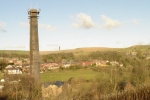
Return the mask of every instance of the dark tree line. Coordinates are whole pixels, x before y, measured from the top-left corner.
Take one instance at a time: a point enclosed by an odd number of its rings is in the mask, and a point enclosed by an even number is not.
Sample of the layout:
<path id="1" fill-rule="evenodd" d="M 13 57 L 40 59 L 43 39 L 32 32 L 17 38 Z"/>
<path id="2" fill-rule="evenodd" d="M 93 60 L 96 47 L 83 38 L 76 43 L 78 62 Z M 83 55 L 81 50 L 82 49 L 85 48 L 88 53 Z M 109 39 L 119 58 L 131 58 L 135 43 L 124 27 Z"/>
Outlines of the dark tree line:
<path id="1" fill-rule="evenodd" d="M 4 68 L 7 66 L 8 62 L 4 59 L 0 59 L 0 70 L 6 69 Z"/>
<path id="2" fill-rule="evenodd" d="M 53 54 L 43 55 L 42 57 L 42 61 L 47 62 L 61 62 L 63 58 L 64 59 L 70 60 L 74 59 L 74 54 L 72 53 L 51 53 Z"/>
<path id="3" fill-rule="evenodd" d="M 120 58 L 122 54 L 116 51 L 108 51 L 104 52 L 98 51 L 94 51 L 96 52 L 92 52 L 87 56 L 92 59 L 97 59 L 110 60 L 110 61 L 114 60 L 118 61 Z"/>
<path id="4" fill-rule="evenodd" d="M 23 58 L 28 58 L 29 56 L 29 54 L 24 54 L 12 53 L 1 53 L 0 56 L 1 57 L 14 58 L 14 57 Z"/>

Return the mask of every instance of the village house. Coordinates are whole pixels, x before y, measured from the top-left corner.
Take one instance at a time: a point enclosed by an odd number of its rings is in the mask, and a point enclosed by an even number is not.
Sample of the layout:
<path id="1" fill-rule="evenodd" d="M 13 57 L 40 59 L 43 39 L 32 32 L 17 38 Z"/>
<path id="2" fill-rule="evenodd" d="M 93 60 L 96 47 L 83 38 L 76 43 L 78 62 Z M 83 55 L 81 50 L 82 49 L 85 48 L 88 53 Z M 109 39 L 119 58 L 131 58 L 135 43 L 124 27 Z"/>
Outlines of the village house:
<path id="1" fill-rule="evenodd" d="M 90 66 L 95 62 L 90 61 L 83 61 L 82 64 L 82 66 L 87 66 L 85 67 Z"/>
<path id="2" fill-rule="evenodd" d="M 131 52 L 131 55 L 136 56 L 137 54 L 137 52 Z"/>
<path id="3" fill-rule="evenodd" d="M 17 60 L 14 64 L 16 65 L 16 67 L 22 68 L 23 63 L 22 62 L 21 60 Z"/>
<path id="4" fill-rule="evenodd" d="M 43 63 L 42 65 L 41 63 L 40 70 L 45 70 L 54 69 L 58 69 L 59 68 L 59 64 L 57 63 Z"/>
<path id="5" fill-rule="evenodd" d="M 110 62 L 108 61 L 100 60 L 96 60 L 95 62 L 96 66 L 107 66 L 107 62 Z"/>
<path id="6" fill-rule="evenodd" d="M 126 55 L 136 56 L 137 54 L 137 52 L 127 52 Z"/>
<path id="7" fill-rule="evenodd" d="M 16 67 L 12 65 L 8 65 L 7 67 L 6 65 L 5 72 L 7 74 L 22 74 L 22 72 L 21 68 L 16 68 Z"/>
<path id="8" fill-rule="evenodd" d="M 64 68 L 68 68 L 72 65 L 70 64 L 63 64 L 62 67 Z"/>
<path id="9" fill-rule="evenodd" d="M 24 66 L 21 68 L 23 73 L 26 72 L 24 73 L 29 73 L 30 71 L 30 65 L 26 65 L 28 66 Z"/>
<path id="10" fill-rule="evenodd" d="M 121 67 L 123 67 L 123 64 L 118 65 Z"/>
<path id="11" fill-rule="evenodd" d="M 118 65 L 120 64 L 116 61 L 111 61 L 110 63 L 112 66 L 117 65 Z"/>
<path id="12" fill-rule="evenodd" d="M 22 74 L 22 73 L 21 69 L 17 68 L 7 68 L 6 70 L 6 74 Z"/>
<path id="13" fill-rule="evenodd" d="M 74 66 L 78 63 L 76 63 L 72 60 L 68 61 L 65 59 L 63 59 L 62 62 L 62 66 L 63 68 L 67 68 L 71 66 Z"/>

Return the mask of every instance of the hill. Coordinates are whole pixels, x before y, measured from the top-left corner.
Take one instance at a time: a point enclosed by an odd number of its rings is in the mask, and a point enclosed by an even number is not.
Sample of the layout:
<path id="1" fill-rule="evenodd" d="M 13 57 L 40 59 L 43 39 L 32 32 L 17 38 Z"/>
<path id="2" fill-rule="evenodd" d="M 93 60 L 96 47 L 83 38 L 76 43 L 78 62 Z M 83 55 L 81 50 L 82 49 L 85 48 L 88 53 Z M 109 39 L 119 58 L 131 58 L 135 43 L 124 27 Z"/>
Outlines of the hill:
<path id="1" fill-rule="evenodd" d="M 44 55 L 54 53 L 63 53 L 61 52 L 67 53 L 71 52 L 75 55 L 81 55 L 81 54 L 85 55 L 91 53 L 89 52 L 98 51 L 112 51 L 125 52 L 140 51 L 145 52 L 149 52 L 150 50 L 150 45 L 136 45 L 126 48 L 116 48 L 102 47 L 86 47 L 82 48 L 70 49 L 66 50 L 54 51 L 40 51 L 40 55 Z M 28 56 L 29 52 L 30 51 L 16 50 L 0 50 L 0 54 L 4 53 L 7 54 L 14 54 L 12 53 L 21 54 L 27 54 Z"/>
<path id="2" fill-rule="evenodd" d="M 85 55 L 91 52 L 96 51 L 119 51 L 123 49 L 121 48 L 114 48 L 100 47 L 86 47 L 84 48 L 79 48 L 66 50 L 54 51 L 40 51 L 41 56 L 42 55 L 54 53 L 63 53 L 61 52 L 67 53 L 71 52 L 75 55 L 80 55 L 81 54 Z"/>
<path id="3" fill-rule="evenodd" d="M 126 49 L 128 51 L 139 51 L 146 52 L 150 52 L 150 45 L 136 45 L 132 46 Z"/>
<path id="4" fill-rule="evenodd" d="M 0 54 L 3 54 L 1 53 L 6 54 L 14 54 L 12 53 L 19 54 L 28 54 L 29 51 L 21 50 L 0 50 Z"/>

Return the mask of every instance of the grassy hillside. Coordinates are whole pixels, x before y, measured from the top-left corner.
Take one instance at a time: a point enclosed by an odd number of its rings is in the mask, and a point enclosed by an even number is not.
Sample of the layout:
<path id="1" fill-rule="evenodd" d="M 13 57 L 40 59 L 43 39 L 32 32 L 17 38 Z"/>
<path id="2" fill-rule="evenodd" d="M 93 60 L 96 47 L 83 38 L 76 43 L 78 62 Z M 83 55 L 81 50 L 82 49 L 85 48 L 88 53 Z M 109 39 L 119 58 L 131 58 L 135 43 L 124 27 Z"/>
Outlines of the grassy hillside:
<path id="1" fill-rule="evenodd" d="M 90 53 L 90 52 L 97 51 L 119 51 L 123 49 L 121 48 L 113 48 L 99 47 L 87 47 L 85 48 L 79 48 L 66 50 L 54 51 L 41 51 L 40 54 L 43 55 L 53 53 L 59 53 L 66 52 L 64 53 L 72 52 L 75 56 L 80 55 L 86 55 Z"/>
<path id="2" fill-rule="evenodd" d="M 21 54 L 28 54 L 29 51 L 17 50 L 0 50 L 0 54 L 4 53 L 7 54 L 14 54 L 12 53 Z"/>
<path id="3" fill-rule="evenodd" d="M 115 48 L 101 47 L 91 47 L 79 48 L 66 50 L 54 51 L 40 51 L 40 55 L 44 55 L 54 53 L 63 53 L 61 52 L 67 53 L 72 52 L 75 56 L 79 55 L 83 55 L 81 54 L 86 55 L 90 53 L 90 52 L 97 51 L 111 51 L 126 52 L 136 51 L 149 52 L 150 50 L 150 45 L 134 45 L 136 46 L 132 46 L 127 48 Z M 17 50 L 0 50 L 0 54 L 3 53 L 10 54 L 14 53 L 21 54 L 29 54 L 29 51 Z"/>
<path id="4" fill-rule="evenodd" d="M 149 52 L 150 50 L 150 45 L 134 45 L 136 46 L 132 46 L 126 49 L 128 51 L 136 51 Z"/>
<path id="5" fill-rule="evenodd" d="M 115 48 L 101 47 L 91 47 L 79 48 L 67 50 L 53 51 L 41 51 L 40 53 L 41 55 L 53 53 L 58 53 L 65 52 L 66 53 L 71 52 L 75 54 L 76 55 L 85 54 L 85 55 L 91 52 L 96 51 L 112 51 L 125 52 L 140 51 L 145 52 L 149 52 L 150 50 L 150 45 L 134 45 L 136 46 L 132 46 L 127 48 Z"/>
<path id="6" fill-rule="evenodd" d="M 150 50 L 150 45 L 134 45 L 136 46 L 132 46 L 127 48 L 115 48 L 101 47 L 93 47 L 79 48 L 67 50 L 53 51 L 41 51 L 40 54 L 43 55 L 53 53 L 59 53 L 66 52 L 64 53 L 72 52 L 75 56 L 79 55 L 83 55 L 81 54 L 86 55 L 90 53 L 90 52 L 97 51 L 112 51 L 125 52 L 140 51 L 145 52 L 149 52 Z"/>

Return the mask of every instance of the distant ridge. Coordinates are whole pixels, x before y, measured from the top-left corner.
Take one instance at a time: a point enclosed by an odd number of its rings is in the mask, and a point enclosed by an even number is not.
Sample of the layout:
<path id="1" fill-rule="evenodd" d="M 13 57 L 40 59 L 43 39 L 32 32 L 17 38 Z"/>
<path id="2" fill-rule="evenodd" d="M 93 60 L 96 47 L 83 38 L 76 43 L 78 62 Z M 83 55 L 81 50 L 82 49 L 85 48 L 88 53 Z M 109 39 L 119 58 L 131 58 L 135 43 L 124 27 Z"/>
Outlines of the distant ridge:
<path id="1" fill-rule="evenodd" d="M 150 45 L 134 45 L 132 46 L 127 48 L 127 50 L 134 51 L 139 51 L 146 52 L 150 52 Z"/>
<path id="2" fill-rule="evenodd" d="M 117 48 L 103 47 L 83 47 L 72 49 L 63 50 L 57 51 L 59 50 L 55 51 L 40 51 L 40 55 L 44 55 L 54 53 L 64 53 L 62 52 L 66 53 L 70 53 L 71 52 L 78 55 L 81 54 L 88 54 L 89 52 L 98 51 L 123 51 L 125 50 L 127 52 L 133 51 L 137 51 L 150 52 L 150 45 L 133 45 L 133 46 L 126 48 Z M 12 53 L 23 54 L 27 54 L 30 52 L 26 50 L 0 50 L 0 53 L 4 53 L 8 54 Z"/>

